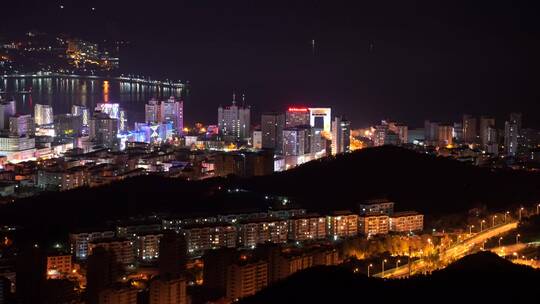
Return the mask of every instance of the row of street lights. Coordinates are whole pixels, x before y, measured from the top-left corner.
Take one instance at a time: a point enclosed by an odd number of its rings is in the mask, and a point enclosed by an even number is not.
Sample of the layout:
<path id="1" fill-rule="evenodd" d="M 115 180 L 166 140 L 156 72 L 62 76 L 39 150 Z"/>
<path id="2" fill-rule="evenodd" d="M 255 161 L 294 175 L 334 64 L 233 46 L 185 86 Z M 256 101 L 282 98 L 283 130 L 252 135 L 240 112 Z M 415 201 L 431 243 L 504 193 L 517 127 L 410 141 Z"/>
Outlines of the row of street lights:
<path id="1" fill-rule="evenodd" d="M 387 261 L 389 260 L 386 259 L 382 260 L 382 265 L 381 278 L 384 278 L 385 268 L 385 263 L 389 262 Z M 373 264 L 369 264 L 367 268 L 367 276 L 370 277 L 370 270 L 373 266 Z M 401 262 L 399 258 L 397 261 L 396 259 L 396 264 L 395 268 L 397 269 L 398 267 Z"/>

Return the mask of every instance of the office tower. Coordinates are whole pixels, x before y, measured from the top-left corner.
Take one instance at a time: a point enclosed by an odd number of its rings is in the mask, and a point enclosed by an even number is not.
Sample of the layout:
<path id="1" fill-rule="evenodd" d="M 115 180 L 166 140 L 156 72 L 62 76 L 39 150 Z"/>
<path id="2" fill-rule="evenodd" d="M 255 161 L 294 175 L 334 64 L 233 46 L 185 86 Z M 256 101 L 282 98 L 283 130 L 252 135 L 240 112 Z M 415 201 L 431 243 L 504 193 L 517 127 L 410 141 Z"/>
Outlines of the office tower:
<path id="1" fill-rule="evenodd" d="M 113 148 L 117 147 L 118 143 L 117 137 L 118 131 L 118 119 L 111 118 L 105 113 L 95 112 L 90 120 L 89 129 L 89 136 L 91 140 L 95 142 L 96 145 L 100 145 L 109 148 Z"/>
<path id="2" fill-rule="evenodd" d="M 504 144 L 507 157 L 508 156 L 516 156 L 518 151 L 519 129 L 519 122 L 516 118 L 511 116 L 509 121 L 505 121 L 505 129 Z"/>
<path id="3" fill-rule="evenodd" d="M 424 125 L 424 138 L 426 145 L 436 145 L 438 142 L 438 138 L 439 132 L 438 130 L 439 124 L 438 122 L 434 122 L 427 120 L 425 120 Z"/>
<path id="4" fill-rule="evenodd" d="M 473 144 L 478 142 L 478 140 L 477 119 L 474 117 L 467 114 L 463 116 L 463 141 L 468 144 Z"/>
<path id="5" fill-rule="evenodd" d="M 310 144 L 309 139 L 311 131 L 309 126 L 300 126 L 292 128 L 285 128 L 283 131 L 283 156 L 299 156 L 310 153 Z"/>
<path id="6" fill-rule="evenodd" d="M 238 105 L 236 103 L 235 96 L 233 95 L 232 105 L 224 107 L 220 106 L 218 109 L 218 124 L 220 133 L 228 140 L 244 140 L 250 136 L 250 107 L 245 105 L 246 104 Z"/>
<path id="7" fill-rule="evenodd" d="M 167 100 L 161 102 L 160 107 L 160 122 L 165 123 L 172 122 L 174 128 L 179 134 L 183 132 L 184 123 L 183 122 L 183 101 L 178 101 L 172 96 Z M 249 131 L 245 134 L 249 134 Z"/>
<path id="8" fill-rule="evenodd" d="M 264 113 L 261 117 L 262 144 L 263 149 L 274 149 L 275 154 L 282 154 L 283 142 L 283 130 L 285 126 L 285 115 L 281 113 Z"/>
<path id="9" fill-rule="evenodd" d="M 106 289 L 114 283 L 120 275 L 120 267 L 116 260 L 117 260 L 113 253 L 101 247 L 98 247 L 93 250 L 91 255 L 88 257 L 87 270 L 87 280 L 86 297 L 89 304 L 95 304 L 99 303 L 100 293 Z"/>
<path id="10" fill-rule="evenodd" d="M 127 131 L 128 127 L 128 123 L 127 114 L 126 110 L 120 109 L 119 116 L 119 130 L 120 132 L 124 132 Z"/>
<path id="11" fill-rule="evenodd" d="M 16 303 L 25 304 L 30 304 L 41 303 L 44 292 L 44 286 L 46 279 L 46 258 L 44 253 L 40 247 L 37 244 L 33 245 L 28 244 L 23 246 L 18 253 L 16 260 L 16 295 L 18 302 Z"/>
<path id="12" fill-rule="evenodd" d="M 382 146 L 386 144 L 386 139 L 388 131 L 388 125 L 384 124 L 379 125 L 375 126 L 375 130 L 373 136 L 373 142 L 374 146 Z M 334 139 L 331 140 L 334 141 Z"/>
<path id="13" fill-rule="evenodd" d="M 260 130 L 254 130 L 252 134 L 252 147 L 259 150 L 262 149 L 262 131 Z"/>
<path id="14" fill-rule="evenodd" d="M 158 100 L 152 99 L 145 106 L 145 123 L 149 124 L 150 123 L 156 123 L 161 121 L 160 116 L 160 105 Z"/>
<path id="15" fill-rule="evenodd" d="M 438 129 L 438 137 L 437 135 L 438 141 L 438 146 L 441 147 L 451 146 L 453 143 L 453 126 L 448 124 L 439 124 Z"/>
<path id="16" fill-rule="evenodd" d="M 285 127 L 287 128 L 291 128 L 299 126 L 303 126 L 310 125 L 310 121 L 311 117 L 309 109 L 304 107 L 296 108 L 298 107 L 291 107 L 286 111 L 285 122 Z"/>
<path id="17" fill-rule="evenodd" d="M 26 136 L 33 137 L 35 134 L 34 120 L 31 115 L 17 115 L 9 117 L 9 135 L 12 136 L 19 137 Z"/>
<path id="18" fill-rule="evenodd" d="M 48 105 L 36 104 L 34 107 L 34 114 L 35 124 L 38 126 L 47 125 L 52 124 L 54 119 L 53 110 L 52 106 Z"/>
<path id="19" fill-rule="evenodd" d="M 454 138 L 456 142 L 461 143 L 463 140 L 463 123 L 461 122 L 455 122 L 453 128 L 454 132 L 453 137 Z"/>
<path id="20" fill-rule="evenodd" d="M 164 277 L 169 276 L 173 276 L 175 277 L 181 275 L 185 270 L 187 259 L 187 243 L 186 238 L 182 234 L 171 231 L 166 231 L 160 239 L 159 250 L 159 257 L 158 262 L 159 274 Z"/>
<path id="21" fill-rule="evenodd" d="M 350 151 L 350 122 L 340 117 L 335 117 L 332 123 L 332 154 L 346 153 Z"/>
<path id="22" fill-rule="evenodd" d="M 9 118 L 15 115 L 16 113 L 16 105 L 14 100 L 10 100 L 12 101 L 2 101 L 0 104 L 0 129 L 5 130 L 9 129 Z"/>
<path id="23" fill-rule="evenodd" d="M 71 114 L 61 114 L 59 115 L 55 115 L 54 120 L 54 124 L 55 134 L 57 137 L 64 138 L 71 137 L 69 138 L 77 137 L 82 135 L 83 125 L 83 115 L 78 116 Z"/>
<path id="24" fill-rule="evenodd" d="M 491 117 L 483 116 L 480 117 L 480 122 L 479 127 L 480 129 L 479 132 L 481 146 L 485 148 L 489 143 L 489 129 L 495 127 L 495 119 Z"/>
<path id="25" fill-rule="evenodd" d="M 187 304 L 186 283 L 185 279 L 170 277 L 165 277 L 161 276 L 150 281 L 149 304 Z"/>
<path id="26" fill-rule="evenodd" d="M 330 133 L 331 131 L 332 118 L 331 113 L 331 108 L 309 108 L 310 118 L 310 125 L 315 128 L 319 129 L 323 129 L 325 132 Z"/>
<path id="27" fill-rule="evenodd" d="M 119 119 L 120 115 L 120 105 L 117 103 L 97 103 L 95 110 L 96 111 L 101 112 L 107 114 L 111 118 Z"/>
<path id="28" fill-rule="evenodd" d="M 400 145 L 401 144 L 406 144 L 408 141 L 408 126 L 401 124 L 395 124 L 395 128 L 394 132 L 398 135 Z"/>
<path id="29" fill-rule="evenodd" d="M 315 157 L 316 158 L 324 156 L 326 151 L 326 140 L 323 136 L 323 129 L 315 128 L 317 127 L 312 127 L 311 129 L 310 146 L 310 151 Z"/>
<path id="30" fill-rule="evenodd" d="M 82 125 L 85 127 L 87 127 L 89 123 L 90 114 L 88 108 L 87 108 L 84 106 L 77 105 L 73 105 L 71 110 L 71 114 L 75 116 L 81 116 L 82 118 Z"/>

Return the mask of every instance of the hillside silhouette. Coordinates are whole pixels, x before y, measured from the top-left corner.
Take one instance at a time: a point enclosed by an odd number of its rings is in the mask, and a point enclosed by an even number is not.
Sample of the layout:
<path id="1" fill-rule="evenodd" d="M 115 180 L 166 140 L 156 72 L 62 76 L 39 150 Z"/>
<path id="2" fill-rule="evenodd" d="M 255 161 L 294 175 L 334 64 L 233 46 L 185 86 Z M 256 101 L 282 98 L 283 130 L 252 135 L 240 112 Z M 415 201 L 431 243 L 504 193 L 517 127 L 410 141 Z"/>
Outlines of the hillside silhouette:
<path id="1" fill-rule="evenodd" d="M 445 269 L 426 276 L 417 276 L 407 279 L 385 280 L 368 278 L 364 275 L 353 274 L 350 270 L 335 266 L 331 267 L 325 266 L 315 267 L 295 274 L 286 279 L 264 289 L 255 295 L 239 302 L 243 304 L 290 303 L 344 303 L 349 302 L 353 299 L 357 302 L 363 302 L 369 300 L 376 300 L 382 303 L 390 303 L 394 301 L 402 303 L 446 303 L 450 302 L 471 303 L 478 301 L 485 303 L 493 302 L 498 303 L 523 303 L 537 300 L 537 294 L 535 289 L 527 289 L 540 280 L 540 271 L 524 266 L 514 264 L 488 252 L 480 252 L 457 261 Z"/>
<path id="2" fill-rule="evenodd" d="M 264 196 L 287 196 L 295 203 L 311 211 L 325 212 L 330 210 L 349 209 L 356 212 L 358 203 L 366 199 L 383 196 L 395 201 L 397 210 L 415 210 L 430 215 L 439 215 L 449 213 L 462 213 L 476 206 L 484 206 L 495 209 L 504 209 L 540 199 L 540 174 L 517 171 L 497 171 L 476 167 L 450 159 L 431 156 L 400 148 L 388 146 L 361 150 L 353 153 L 324 158 L 287 171 L 266 176 L 244 179 L 235 177 L 206 179 L 201 181 L 190 181 L 160 177 L 151 175 L 132 178 L 113 184 L 96 188 L 81 188 L 64 192 L 54 192 L 19 200 L 14 203 L 0 206 L 0 223 L 7 225 L 19 225 L 44 235 L 64 234 L 67 230 L 76 227 L 98 225 L 109 220 L 156 213 L 186 215 L 194 213 L 219 213 L 249 211 L 255 209 L 265 209 L 273 203 Z"/>

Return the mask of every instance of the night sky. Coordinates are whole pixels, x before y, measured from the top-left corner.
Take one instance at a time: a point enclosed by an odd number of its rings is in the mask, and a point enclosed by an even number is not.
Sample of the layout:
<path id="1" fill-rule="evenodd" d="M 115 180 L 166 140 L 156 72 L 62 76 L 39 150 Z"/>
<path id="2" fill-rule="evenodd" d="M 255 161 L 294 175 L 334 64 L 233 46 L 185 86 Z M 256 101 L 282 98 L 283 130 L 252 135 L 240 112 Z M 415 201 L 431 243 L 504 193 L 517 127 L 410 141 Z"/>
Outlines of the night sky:
<path id="1" fill-rule="evenodd" d="M 218 104 L 229 104 L 232 92 L 245 93 L 255 112 L 282 110 L 289 104 L 331 106 L 336 114 L 344 115 L 352 121 L 354 127 L 362 127 L 386 117 L 420 127 L 425 119 L 456 121 L 464 112 L 497 116 L 499 127 L 510 111 L 524 112 L 524 125 L 539 127 L 540 99 L 540 12 L 534 2 L 504 1 L 292 1 L 204 1 L 90 1 L 12 1 L 1 6 L 0 36 L 33 29 L 52 32 L 63 32 L 93 39 L 123 39 L 131 41 L 131 47 L 123 52 L 121 65 L 124 70 L 159 78 L 190 80 L 192 88 L 190 99 L 185 108 L 187 122 L 216 122 Z M 315 53 L 311 47 L 315 39 Z M 253 120 L 258 123 L 258 114 Z"/>

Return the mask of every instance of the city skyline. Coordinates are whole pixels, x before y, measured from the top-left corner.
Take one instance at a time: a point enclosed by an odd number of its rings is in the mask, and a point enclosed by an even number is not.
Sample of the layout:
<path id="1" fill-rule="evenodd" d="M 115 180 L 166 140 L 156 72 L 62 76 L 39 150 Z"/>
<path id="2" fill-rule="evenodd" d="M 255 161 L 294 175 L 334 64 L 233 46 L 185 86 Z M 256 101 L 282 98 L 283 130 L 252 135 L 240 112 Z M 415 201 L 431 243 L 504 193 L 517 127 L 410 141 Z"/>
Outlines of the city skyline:
<path id="1" fill-rule="evenodd" d="M 186 113 L 203 121 L 213 120 L 205 110 L 216 107 L 234 91 L 244 93 L 256 111 L 274 111 L 292 104 L 320 106 L 332 103 L 336 114 L 348 114 L 353 126 L 360 127 L 374 122 L 386 115 L 410 125 L 428 118 L 450 122 L 462 113 L 494 115 L 500 122 L 510 112 L 534 113 L 539 111 L 534 71 L 540 63 L 535 55 L 540 48 L 537 38 L 540 26 L 534 17 L 535 5 L 520 3 L 516 9 L 497 1 L 485 7 L 480 4 L 459 2 L 454 5 L 423 5 L 419 2 L 408 5 L 390 1 L 389 5 L 374 4 L 335 6 L 322 2 L 314 4 L 306 1 L 285 5 L 281 3 L 254 6 L 242 1 L 214 6 L 187 2 L 155 4 L 144 9 L 94 1 L 74 6 L 72 1 L 65 1 L 62 13 L 57 2 L 36 1 L 22 10 L 17 3 L 7 3 L 8 19 L 0 28 L 12 32 L 34 29 L 56 33 L 69 32 L 93 39 L 102 40 L 93 29 L 117 39 L 127 39 L 132 43 L 122 55 L 125 69 L 158 78 L 189 80 L 193 87 L 190 103 L 186 103 Z M 58 13 L 58 21 L 41 22 L 42 11 Z M 147 16 L 151 15 L 162 16 L 149 23 L 131 20 L 134 15 Z M 536 127 L 537 121 L 531 119 L 527 124 Z M 315 57 L 311 49 L 315 39 Z M 87 22 L 69 22 L 75 19 Z"/>
<path id="2" fill-rule="evenodd" d="M 272 2 L 191 0 L 141 2 L 56 0 L 28 0 L 3 4 L 0 25 L 0 304 L 71 304 L 342 303 L 377 297 L 379 302 L 473 302 L 535 303 L 534 285 L 540 278 L 540 90 L 538 85 L 540 65 L 540 21 L 535 3 L 405 1 L 347 2 L 319 0 L 277 1 Z"/>

